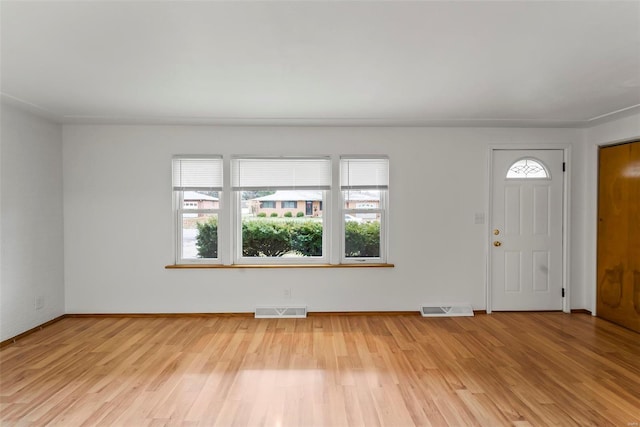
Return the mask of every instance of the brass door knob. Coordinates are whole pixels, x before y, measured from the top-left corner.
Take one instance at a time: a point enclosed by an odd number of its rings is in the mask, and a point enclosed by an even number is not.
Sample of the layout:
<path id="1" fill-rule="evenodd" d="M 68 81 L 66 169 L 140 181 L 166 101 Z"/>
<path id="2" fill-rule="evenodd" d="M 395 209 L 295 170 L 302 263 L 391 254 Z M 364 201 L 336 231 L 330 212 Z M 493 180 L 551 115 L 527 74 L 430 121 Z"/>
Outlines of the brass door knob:
<path id="1" fill-rule="evenodd" d="M 502 243 L 499 241 L 494 241 L 493 244 L 496 248 L 497 247 L 501 246 Z"/>

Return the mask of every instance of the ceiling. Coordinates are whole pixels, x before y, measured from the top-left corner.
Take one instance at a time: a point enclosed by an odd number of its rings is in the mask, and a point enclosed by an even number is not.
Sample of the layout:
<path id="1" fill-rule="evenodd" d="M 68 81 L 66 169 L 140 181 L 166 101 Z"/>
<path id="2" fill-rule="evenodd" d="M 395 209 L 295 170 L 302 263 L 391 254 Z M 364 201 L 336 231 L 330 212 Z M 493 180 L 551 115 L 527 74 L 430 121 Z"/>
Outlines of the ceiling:
<path id="1" fill-rule="evenodd" d="M 519 1 L 507 2 L 469 1 L 255 1 L 4 1 L 0 2 L 1 28 L 1 88 L 3 101 L 22 105 L 61 123 L 258 124 L 315 125 L 586 126 L 610 117 L 640 111 L 640 1 Z"/>

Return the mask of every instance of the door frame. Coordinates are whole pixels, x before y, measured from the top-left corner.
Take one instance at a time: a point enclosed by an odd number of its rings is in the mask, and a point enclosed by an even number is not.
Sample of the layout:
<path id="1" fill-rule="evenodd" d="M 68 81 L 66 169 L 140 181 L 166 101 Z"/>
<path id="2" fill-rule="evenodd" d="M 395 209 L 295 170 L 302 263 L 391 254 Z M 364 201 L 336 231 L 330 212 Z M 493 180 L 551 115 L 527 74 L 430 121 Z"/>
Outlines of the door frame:
<path id="1" fill-rule="evenodd" d="M 493 157 L 494 151 L 503 150 L 562 150 L 566 167 L 563 176 L 562 229 L 562 287 L 565 291 L 562 304 L 562 311 L 568 314 L 571 310 L 570 298 L 571 294 L 570 283 L 570 220 L 570 204 L 571 156 L 571 144 L 493 144 L 488 146 L 488 171 L 486 179 L 487 195 L 485 208 L 488 213 L 485 228 L 485 256 L 486 270 L 485 285 L 486 311 L 489 315 L 492 311 L 492 267 L 491 250 L 493 215 Z"/>

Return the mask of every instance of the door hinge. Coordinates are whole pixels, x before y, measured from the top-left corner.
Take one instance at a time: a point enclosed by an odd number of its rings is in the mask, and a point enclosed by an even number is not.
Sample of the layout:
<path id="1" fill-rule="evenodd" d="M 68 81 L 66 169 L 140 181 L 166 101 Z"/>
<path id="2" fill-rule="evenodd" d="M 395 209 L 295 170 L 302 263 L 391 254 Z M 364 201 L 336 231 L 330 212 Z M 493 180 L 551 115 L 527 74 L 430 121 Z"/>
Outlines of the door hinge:
<path id="1" fill-rule="evenodd" d="M 564 299 L 565 295 L 565 288 L 562 288 L 562 296 Z"/>
<path id="2" fill-rule="evenodd" d="M 564 161 L 562 164 L 562 171 L 565 172 L 566 170 L 566 164 Z"/>

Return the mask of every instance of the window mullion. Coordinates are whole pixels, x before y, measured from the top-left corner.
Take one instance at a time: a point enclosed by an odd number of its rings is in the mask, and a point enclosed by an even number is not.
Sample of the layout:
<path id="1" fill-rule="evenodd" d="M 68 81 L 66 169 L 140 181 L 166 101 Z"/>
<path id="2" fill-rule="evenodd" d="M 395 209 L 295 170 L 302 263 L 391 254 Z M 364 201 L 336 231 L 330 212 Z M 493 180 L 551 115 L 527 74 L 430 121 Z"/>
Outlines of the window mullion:
<path id="1" fill-rule="evenodd" d="M 218 253 L 222 264 L 227 265 L 231 265 L 234 261 L 233 248 L 234 244 L 233 231 L 235 228 L 233 222 L 234 207 L 235 203 L 231 189 L 231 173 L 230 160 L 226 155 L 223 159 L 222 203 L 220 204 L 219 225 L 223 232 L 219 234 L 219 249 Z"/>
<path id="2" fill-rule="evenodd" d="M 174 191 L 174 224 L 176 232 L 174 234 L 175 240 L 174 244 L 175 250 L 175 262 L 178 263 L 183 259 L 182 248 L 183 237 L 182 222 L 182 214 L 179 209 L 183 206 L 183 191 Z"/>
<path id="3" fill-rule="evenodd" d="M 234 263 L 239 263 L 242 257 L 242 228 L 241 205 L 241 192 L 234 191 L 233 198 L 233 208 L 232 213 L 233 233 L 232 258 Z"/>
<path id="4" fill-rule="evenodd" d="M 330 215 L 331 223 L 329 232 L 330 236 L 328 240 L 330 247 L 329 252 L 331 264 L 340 264 L 342 258 L 341 254 L 344 250 L 344 232 L 343 227 L 344 227 L 342 218 L 344 217 L 343 210 L 344 204 L 342 192 L 340 189 L 340 160 L 338 156 L 333 156 L 332 161 L 331 192 L 330 190 L 328 200 L 330 211 Z"/>

